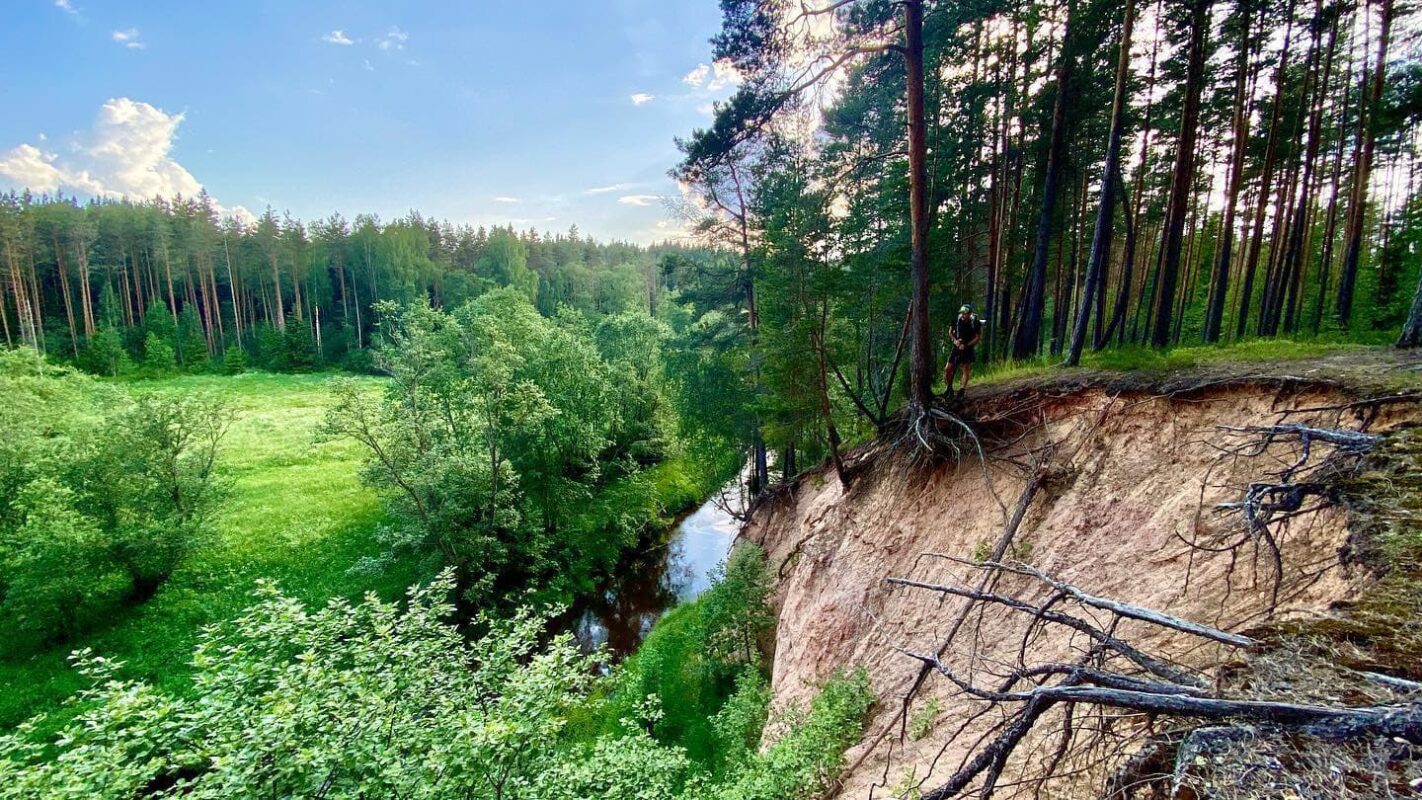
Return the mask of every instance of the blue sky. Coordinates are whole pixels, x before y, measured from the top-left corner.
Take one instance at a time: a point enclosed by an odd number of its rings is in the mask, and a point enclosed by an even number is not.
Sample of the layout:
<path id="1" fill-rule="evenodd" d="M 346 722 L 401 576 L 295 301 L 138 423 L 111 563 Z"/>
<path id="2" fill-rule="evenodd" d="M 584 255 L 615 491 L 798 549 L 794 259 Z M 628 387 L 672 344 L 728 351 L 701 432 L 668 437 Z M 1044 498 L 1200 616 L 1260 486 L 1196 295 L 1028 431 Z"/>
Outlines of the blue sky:
<path id="1" fill-rule="evenodd" d="M 439 2 L 207 1 L 3 0 L 5 21 L 0 33 L 0 187 L 115 194 L 172 193 L 202 185 L 226 208 L 259 211 L 267 205 L 305 219 L 369 211 L 388 219 L 416 209 L 428 216 L 478 224 L 506 223 L 561 232 L 573 224 L 593 236 L 646 242 L 666 237 L 675 228 L 660 199 L 677 191 L 665 174 L 677 158 L 673 139 L 709 122 L 709 103 L 731 93 L 731 77 L 707 63 L 720 16 L 715 0 L 475 0 Z"/>

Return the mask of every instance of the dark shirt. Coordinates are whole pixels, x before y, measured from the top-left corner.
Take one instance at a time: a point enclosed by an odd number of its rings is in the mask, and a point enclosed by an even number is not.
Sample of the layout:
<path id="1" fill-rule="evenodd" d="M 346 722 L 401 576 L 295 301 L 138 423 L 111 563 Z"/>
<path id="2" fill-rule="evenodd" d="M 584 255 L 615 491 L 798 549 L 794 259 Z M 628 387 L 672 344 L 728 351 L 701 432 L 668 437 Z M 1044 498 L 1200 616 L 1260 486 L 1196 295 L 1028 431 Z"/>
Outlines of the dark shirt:
<path id="1" fill-rule="evenodd" d="M 953 332 L 959 342 L 964 346 L 969 346 L 980 335 L 982 328 L 982 321 L 975 315 L 969 315 L 966 319 L 960 315 L 954 317 Z"/>

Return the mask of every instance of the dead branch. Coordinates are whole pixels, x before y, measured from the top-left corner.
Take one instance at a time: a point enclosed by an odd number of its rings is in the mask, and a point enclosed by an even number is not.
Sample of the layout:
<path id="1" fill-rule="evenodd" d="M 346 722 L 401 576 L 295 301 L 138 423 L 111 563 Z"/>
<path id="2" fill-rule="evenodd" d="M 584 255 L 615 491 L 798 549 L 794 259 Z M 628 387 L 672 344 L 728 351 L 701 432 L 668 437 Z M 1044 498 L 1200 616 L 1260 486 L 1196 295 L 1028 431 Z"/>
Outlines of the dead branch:
<path id="1" fill-rule="evenodd" d="M 974 564 L 990 576 L 1020 575 L 1051 589 L 1044 601 L 1031 601 L 984 586 L 974 589 L 905 578 L 887 578 L 891 584 L 966 598 L 970 608 L 999 607 L 1031 616 L 1027 636 L 1035 625 L 1057 625 L 1085 636 L 1092 644 L 1075 662 L 1027 663 L 1025 643 L 1015 664 L 1007 667 L 976 647 L 956 655 L 968 661 L 963 667 L 948 663 L 946 651 L 932 654 L 895 649 L 949 682 L 963 699 L 993 709 L 1000 720 L 969 745 L 968 755 L 946 782 L 921 796 L 927 800 L 960 796 L 971 789 L 976 797 L 986 800 L 1000 787 L 1004 770 L 1025 741 L 1042 739 L 1035 729 L 1054 708 L 1062 723 L 1053 754 L 1024 756 L 1042 772 L 1019 782 L 1039 785 L 1073 771 L 1059 772 L 1060 765 L 1086 759 L 1099 766 L 1116 765 L 1103 779 L 1110 797 L 1128 797 L 1145 785 L 1181 787 L 1195 768 L 1197 754 L 1248 735 L 1299 735 L 1333 743 L 1390 739 L 1422 746 L 1422 698 L 1390 705 L 1347 707 L 1251 697 L 1228 697 L 1194 673 L 1129 641 L 1116 629 L 1122 620 L 1212 644 L 1249 649 L 1257 644 L 1253 639 L 1131 603 L 1098 596 L 1027 565 L 993 562 Z M 1106 709 L 1136 713 L 1152 728 L 1163 720 L 1166 731 L 1151 735 L 1138 751 L 1127 749 L 1139 733 L 1118 734 L 1106 726 L 1087 732 L 1077 720 Z M 1422 686 L 1381 676 L 1379 682 L 1406 698 Z M 1070 606 L 1110 616 L 1102 623 L 1090 614 L 1071 613 Z M 952 734 L 955 739 L 968 731 L 966 724 Z"/>

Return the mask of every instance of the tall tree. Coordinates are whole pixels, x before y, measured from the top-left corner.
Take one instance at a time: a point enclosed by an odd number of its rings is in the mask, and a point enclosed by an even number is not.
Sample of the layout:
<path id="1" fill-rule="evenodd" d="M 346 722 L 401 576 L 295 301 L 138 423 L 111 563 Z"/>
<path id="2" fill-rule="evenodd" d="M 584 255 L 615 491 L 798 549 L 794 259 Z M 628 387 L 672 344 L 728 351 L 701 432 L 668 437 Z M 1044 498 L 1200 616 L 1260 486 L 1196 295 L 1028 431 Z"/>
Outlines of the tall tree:
<path id="1" fill-rule="evenodd" d="M 1394 13 L 1393 0 L 1379 0 L 1380 28 L 1377 39 L 1370 91 L 1365 102 L 1360 105 L 1358 121 L 1360 136 L 1360 146 L 1356 156 L 1349 201 L 1344 251 L 1337 296 L 1336 311 L 1339 324 L 1346 330 L 1350 325 L 1366 220 L 1365 215 L 1375 152 L 1377 128 L 1376 121 L 1383 96 L 1387 57 Z"/>
<path id="2" fill-rule="evenodd" d="M 1066 362 L 1067 367 L 1079 365 L 1093 302 L 1098 295 L 1104 295 L 1105 287 L 1101 285 L 1106 262 L 1109 257 L 1112 223 L 1120 170 L 1121 148 L 1125 124 L 1126 93 L 1130 68 L 1131 42 L 1134 23 L 1134 0 L 1127 0 L 1123 15 L 1110 125 L 1105 160 L 1102 168 L 1097 213 L 1085 283 L 1077 313 L 1076 322 Z"/>
<path id="3" fill-rule="evenodd" d="M 1188 60 L 1184 99 L 1170 194 L 1167 207 L 1160 276 L 1156 294 L 1157 306 L 1151 344 L 1157 347 L 1167 347 L 1171 341 L 1171 325 L 1184 231 L 1194 181 L 1196 156 L 1195 149 L 1204 79 L 1205 54 L 1211 0 L 1190 0 Z"/>

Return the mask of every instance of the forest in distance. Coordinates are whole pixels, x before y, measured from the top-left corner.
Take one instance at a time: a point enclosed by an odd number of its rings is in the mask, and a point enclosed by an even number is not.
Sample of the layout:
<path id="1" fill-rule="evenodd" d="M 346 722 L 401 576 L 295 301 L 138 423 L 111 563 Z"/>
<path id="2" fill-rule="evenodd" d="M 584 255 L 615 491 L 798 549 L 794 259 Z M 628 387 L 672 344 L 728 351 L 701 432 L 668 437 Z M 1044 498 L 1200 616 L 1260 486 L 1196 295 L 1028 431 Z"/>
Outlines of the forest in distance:
<path id="1" fill-rule="evenodd" d="M 626 662 L 581 651 L 561 627 L 567 607 L 603 588 L 631 554 L 661 547 L 672 519 L 745 471 L 750 494 L 767 496 L 814 469 L 849 486 L 843 453 L 955 409 L 940 379 L 959 305 L 971 304 L 984 324 L 976 377 L 1079 366 L 1154 367 L 1179 351 L 1301 353 L 1340 345 L 1422 346 L 1422 33 L 1414 5 L 1395 0 L 720 0 L 722 27 L 710 43 L 715 63 L 738 82 L 702 128 L 686 131 L 670 173 L 681 193 L 667 205 L 687 234 L 655 245 L 599 240 L 584 234 L 367 214 L 304 220 L 270 207 L 255 219 L 224 215 L 212 197 L 91 198 L 16 189 L 0 201 L 0 676 L 15 695 L 2 712 L 29 718 L 0 733 L 0 798 L 181 796 L 814 797 L 829 789 L 874 700 L 863 672 L 836 671 L 805 705 L 774 705 L 767 662 L 775 568 L 755 546 L 737 547 L 703 597 L 670 611 Z M 275 562 L 250 555 L 243 526 L 301 498 L 279 486 L 290 468 L 349 480 L 323 494 L 299 524 L 338 520 L 350 545 L 324 561 L 292 546 L 285 557 L 319 580 L 295 587 L 259 579 Z M 144 647 L 133 631 L 173 636 L 182 651 L 125 671 Z M 191 609 L 220 584 L 222 617 Z M 277 452 L 277 431 L 300 442 Z"/>

